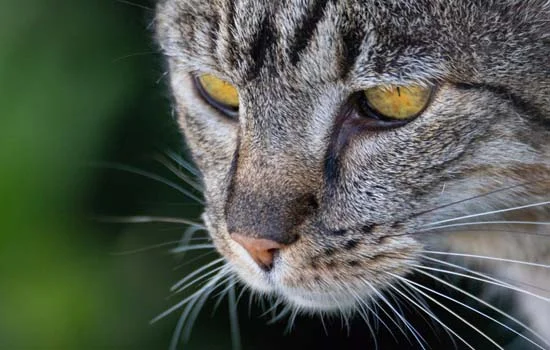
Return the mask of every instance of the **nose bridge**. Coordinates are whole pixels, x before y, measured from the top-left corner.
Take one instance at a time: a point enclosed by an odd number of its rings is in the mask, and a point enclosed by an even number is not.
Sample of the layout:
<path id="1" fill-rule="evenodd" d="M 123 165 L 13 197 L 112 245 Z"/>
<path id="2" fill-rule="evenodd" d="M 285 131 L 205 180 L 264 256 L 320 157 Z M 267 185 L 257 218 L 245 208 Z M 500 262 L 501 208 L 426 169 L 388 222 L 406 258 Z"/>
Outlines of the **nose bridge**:
<path id="1" fill-rule="evenodd" d="M 299 91 L 284 83 L 278 84 L 278 81 L 270 82 L 260 81 L 255 89 L 246 89 L 243 93 L 243 98 L 249 102 L 240 112 L 244 115 L 240 116 L 241 130 L 241 142 L 244 146 L 251 144 L 252 148 L 245 148 L 253 151 L 252 156 L 263 152 L 263 156 L 283 153 L 288 150 L 296 154 L 297 148 L 302 145 L 311 143 L 312 130 L 319 130 L 319 121 L 314 118 L 316 105 L 314 101 L 316 95 L 309 91 Z"/>
<path id="2" fill-rule="evenodd" d="M 290 152 L 275 152 L 251 145 L 242 144 L 235 160 L 225 210 L 229 233 L 271 240 L 284 245 L 289 245 L 297 239 L 295 228 L 301 224 L 317 207 L 315 170 Z"/>

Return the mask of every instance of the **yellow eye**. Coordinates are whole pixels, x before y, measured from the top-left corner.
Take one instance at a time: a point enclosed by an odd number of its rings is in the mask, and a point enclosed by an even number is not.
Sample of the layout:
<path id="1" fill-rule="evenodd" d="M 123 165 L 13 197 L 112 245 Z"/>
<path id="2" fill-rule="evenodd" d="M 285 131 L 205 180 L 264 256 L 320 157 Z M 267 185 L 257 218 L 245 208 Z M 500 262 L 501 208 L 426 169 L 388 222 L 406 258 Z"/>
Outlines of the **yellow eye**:
<path id="1" fill-rule="evenodd" d="M 392 120 L 405 121 L 413 118 L 422 113 L 429 103 L 431 98 L 433 89 L 415 85 L 408 86 L 373 87 L 364 91 L 364 95 L 369 109 L 381 117 Z"/>
<path id="2" fill-rule="evenodd" d="M 211 74 L 204 74 L 195 79 L 200 86 L 199 90 L 204 96 L 207 101 L 216 107 L 223 110 L 228 108 L 234 111 L 238 109 L 239 105 L 239 95 L 235 86 Z"/>

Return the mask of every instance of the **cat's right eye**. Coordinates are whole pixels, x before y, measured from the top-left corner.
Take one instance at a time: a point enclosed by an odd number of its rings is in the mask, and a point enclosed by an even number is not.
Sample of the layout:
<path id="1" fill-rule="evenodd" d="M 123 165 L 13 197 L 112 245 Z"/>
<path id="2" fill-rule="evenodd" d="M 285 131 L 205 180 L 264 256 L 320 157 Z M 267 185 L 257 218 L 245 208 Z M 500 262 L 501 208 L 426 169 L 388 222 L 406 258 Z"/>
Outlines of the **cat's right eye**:
<path id="1" fill-rule="evenodd" d="M 211 74 L 202 74 L 204 75 L 194 76 L 194 82 L 198 91 L 205 101 L 216 109 L 230 117 L 235 118 L 238 116 L 239 102 L 239 96 L 237 88 L 228 82 L 217 77 Z"/>

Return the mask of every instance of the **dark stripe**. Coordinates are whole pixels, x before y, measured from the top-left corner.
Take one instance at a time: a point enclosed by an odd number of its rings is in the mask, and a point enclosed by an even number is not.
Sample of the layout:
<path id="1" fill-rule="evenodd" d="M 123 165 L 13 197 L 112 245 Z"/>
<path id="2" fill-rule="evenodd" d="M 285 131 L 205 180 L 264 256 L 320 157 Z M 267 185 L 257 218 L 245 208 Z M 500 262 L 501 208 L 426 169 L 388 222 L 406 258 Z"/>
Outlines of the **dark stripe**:
<path id="1" fill-rule="evenodd" d="M 250 56 L 252 62 L 247 75 L 249 79 L 255 78 L 259 73 L 261 69 L 269 58 L 269 50 L 275 40 L 272 26 L 268 15 L 266 15 L 263 20 L 256 35 L 251 45 Z"/>
<path id="2" fill-rule="evenodd" d="M 512 105 L 521 112 L 521 115 L 528 116 L 528 118 L 542 126 L 545 130 L 550 130 L 550 120 L 537 108 L 530 103 L 511 91 L 505 87 L 497 85 L 481 84 L 455 83 L 455 86 L 460 89 L 467 90 L 483 90 L 488 91 L 502 99 L 511 102 Z"/>
<path id="3" fill-rule="evenodd" d="M 351 19 L 343 21 L 351 24 L 342 31 L 343 50 L 341 58 L 340 67 L 341 76 L 346 79 L 354 67 L 354 66 L 361 51 L 361 45 L 366 35 L 365 29 L 364 25 Z"/>
<path id="4" fill-rule="evenodd" d="M 234 67 L 237 65 L 238 59 L 238 53 L 236 49 L 238 47 L 235 39 L 233 35 L 234 30 L 235 26 L 235 6 L 236 0 L 228 0 L 227 18 L 227 22 L 225 24 L 225 28 L 227 28 L 229 35 L 228 42 L 229 40 L 228 55 L 229 55 L 228 59 L 231 66 Z"/>
<path id="5" fill-rule="evenodd" d="M 217 49 L 217 43 L 219 35 L 220 29 L 220 22 L 221 20 L 218 12 L 213 12 L 212 17 L 211 24 L 212 22 L 211 27 L 209 33 L 209 38 L 210 42 L 209 45 L 211 54 L 214 59 L 218 62 Z"/>
<path id="6" fill-rule="evenodd" d="M 225 181 L 229 183 L 227 190 L 226 200 L 224 207 L 224 216 L 226 220 L 228 216 L 229 204 L 232 200 L 234 196 L 236 172 L 238 167 L 240 152 L 240 137 L 237 137 L 237 148 L 233 154 L 232 160 L 230 166 L 228 173 L 226 176 Z"/>
<path id="7" fill-rule="evenodd" d="M 196 20 L 195 16 L 187 12 L 182 12 L 177 18 L 177 26 L 179 29 L 180 35 L 186 40 L 182 40 L 182 42 L 185 46 L 185 49 L 190 50 L 194 47 L 195 43 L 195 27 Z"/>
<path id="8" fill-rule="evenodd" d="M 300 21 L 301 25 L 297 28 L 293 39 L 292 44 L 289 48 L 290 54 L 290 60 L 292 65 L 296 65 L 299 61 L 302 53 L 307 47 L 313 36 L 317 28 L 319 23 L 323 18 L 328 4 L 330 0 L 318 0 L 314 5 L 310 13 Z"/>
<path id="9" fill-rule="evenodd" d="M 340 108 L 331 131 L 330 141 L 325 154 L 324 173 L 323 171 L 325 187 L 328 193 L 326 193 L 329 197 L 333 196 L 340 182 L 340 164 L 339 157 L 343 148 L 344 148 L 347 142 L 348 136 L 345 130 L 342 130 L 346 120 L 350 119 L 350 116 L 352 112 L 352 108 L 348 101 Z"/>

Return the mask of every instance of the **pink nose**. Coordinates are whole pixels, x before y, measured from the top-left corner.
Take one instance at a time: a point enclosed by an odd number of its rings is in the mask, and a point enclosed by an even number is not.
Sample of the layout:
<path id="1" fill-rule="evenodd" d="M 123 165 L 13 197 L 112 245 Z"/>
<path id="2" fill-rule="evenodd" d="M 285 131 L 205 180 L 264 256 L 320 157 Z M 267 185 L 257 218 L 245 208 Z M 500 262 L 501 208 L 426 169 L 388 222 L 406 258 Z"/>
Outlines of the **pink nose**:
<path id="1" fill-rule="evenodd" d="M 280 249 L 284 248 L 284 245 L 269 239 L 251 237 L 235 233 L 231 234 L 232 239 L 241 245 L 261 268 L 268 271 L 272 268 L 274 256 Z"/>

